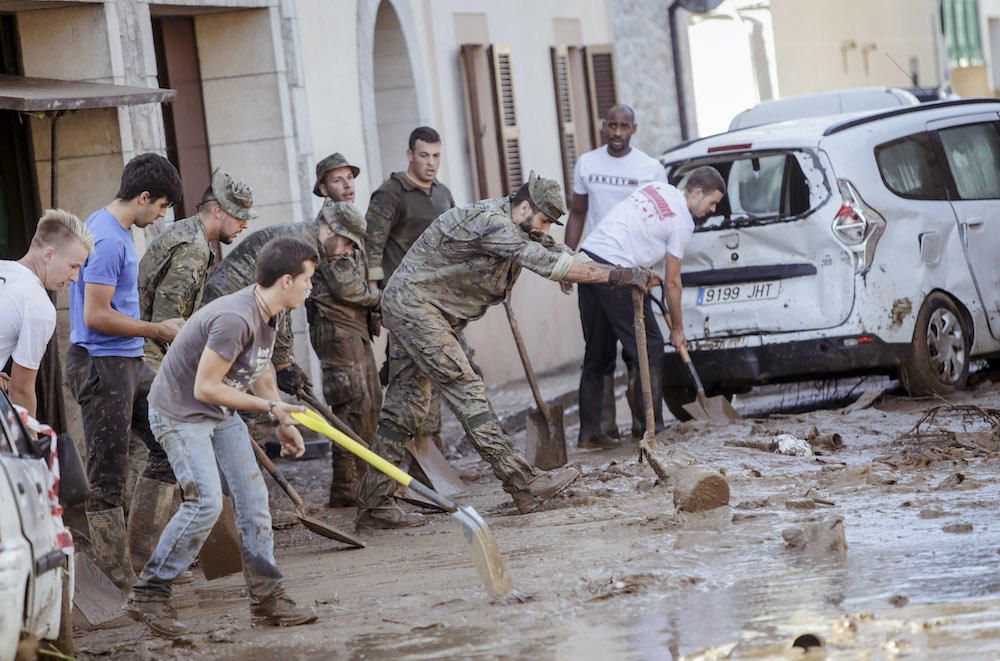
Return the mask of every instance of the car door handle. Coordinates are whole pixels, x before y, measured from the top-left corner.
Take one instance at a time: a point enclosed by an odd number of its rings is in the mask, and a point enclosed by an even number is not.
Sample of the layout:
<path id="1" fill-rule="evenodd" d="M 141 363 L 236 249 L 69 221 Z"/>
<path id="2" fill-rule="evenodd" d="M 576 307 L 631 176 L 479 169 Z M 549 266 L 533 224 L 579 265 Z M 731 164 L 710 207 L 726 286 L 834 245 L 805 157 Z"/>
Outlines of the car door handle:
<path id="1" fill-rule="evenodd" d="M 19 482 L 18 481 L 17 486 L 18 490 L 21 495 L 25 494 L 26 490 L 23 483 Z"/>
<path id="2" fill-rule="evenodd" d="M 972 217 L 973 218 L 962 219 L 962 224 L 970 228 L 978 228 L 983 226 L 984 222 L 982 218 Z"/>

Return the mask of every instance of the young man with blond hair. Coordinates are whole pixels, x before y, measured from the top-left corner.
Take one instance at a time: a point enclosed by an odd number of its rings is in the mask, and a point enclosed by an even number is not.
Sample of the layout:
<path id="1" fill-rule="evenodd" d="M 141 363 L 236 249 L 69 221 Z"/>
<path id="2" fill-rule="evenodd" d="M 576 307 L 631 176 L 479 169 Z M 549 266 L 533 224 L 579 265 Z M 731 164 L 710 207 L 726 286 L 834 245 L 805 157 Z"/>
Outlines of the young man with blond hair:
<path id="1" fill-rule="evenodd" d="M 34 418 L 37 406 L 35 384 L 39 365 L 56 326 L 56 310 L 46 291 L 58 290 L 75 281 L 94 244 L 90 231 L 75 215 L 60 209 L 49 209 L 41 216 L 27 253 L 18 261 L 0 261 L 0 370 L 4 367 L 9 359 L 13 359 L 10 376 L 0 373 L 0 388 L 7 391 L 12 402 L 24 408 Z"/>

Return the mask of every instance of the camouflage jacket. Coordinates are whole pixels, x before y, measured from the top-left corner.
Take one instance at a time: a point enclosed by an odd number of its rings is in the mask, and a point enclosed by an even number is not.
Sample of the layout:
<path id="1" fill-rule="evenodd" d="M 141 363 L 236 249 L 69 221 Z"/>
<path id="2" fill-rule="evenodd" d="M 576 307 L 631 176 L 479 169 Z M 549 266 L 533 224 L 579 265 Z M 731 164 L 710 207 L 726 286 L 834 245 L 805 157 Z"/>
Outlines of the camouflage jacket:
<path id="1" fill-rule="evenodd" d="M 255 231 L 241 241 L 219 264 L 206 280 L 202 303 L 206 304 L 219 297 L 233 293 L 256 282 L 256 259 L 264 245 L 272 239 L 287 236 L 297 238 L 316 248 L 322 265 L 327 261 L 325 250 L 319 238 L 316 222 L 300 222 L 302 223 L 274 225 Z M 272 363 L 277 366 L 293 362 L 293 339 L 290 315 L 285 314 L 283 320 L 279 321 L 279 328 L 272 356 Z"/>
<path id="2" fill-rule="evenodd" d="M 201 219 L 196 215 L 175 222 L 149 245 L 140 262 L 138 280 L 140 304 L 140 318 L 145 321 L 158 322 L 173 318 L 189 318 L 200 305 L 202 291 L 213 257 Z M 167 346 L 147 338 L 144 345 L 144 353 L 147 364 L 157 371 Z"/>
<path id="3" fill-rule="evenodd" d="M 367 338 L 371 337 L 370 315 L 379 303 L 381 292 L 378 287 L 369 285 L 369 274 L 364 245 L 346 256 L 322 264 L 313 277 L 313 289 L 307 304 L 310 314 L 310 324 L 330 322 L 338 329 L 352 332 Z M 314 347 L 319 354 L 322 348 Z"/>
<path id="4" fill-rule="evenodd" d="M 455 206 L 451 192 L 445 185 L 435 180 L 428 191 L 411 182 L 405 172 L 395 172 L 372 195 L 366 215 L 367 230 L 366 241 L 368 269 L 372 280 L 387 281 L 412 245 L 432 222 L 443 213 Z"/>
<path id="5" fill-rule="evenodd" d="M 564 246 L 547 237 L 535 241 L 511 219 L 510 198 L 497 198 L 450 210 L 434 221 L 411 248 L 387 284 L 383 296 L 382 308 L 388 313 L 404 317 L 415 317 L 420 309 L 433 308 L 443 315 L 453 328 L 461 329 L 470 321 L 482 317 L 490 306 L 500 302 L 508 296 L 523 267 L 551 280 L 560 281 L 579 257 Z"/>

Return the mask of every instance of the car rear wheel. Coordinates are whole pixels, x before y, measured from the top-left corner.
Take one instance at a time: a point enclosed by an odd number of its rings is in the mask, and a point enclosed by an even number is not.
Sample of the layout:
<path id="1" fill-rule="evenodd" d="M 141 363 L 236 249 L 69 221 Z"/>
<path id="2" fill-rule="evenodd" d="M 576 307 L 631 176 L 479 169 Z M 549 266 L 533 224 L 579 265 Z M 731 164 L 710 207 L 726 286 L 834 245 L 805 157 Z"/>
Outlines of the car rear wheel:
<path id="1" fill-rule="evenodd" d="M 940 293 L 932 293 L 925 301 L 918 315 L 907 362 L 901 369 L 901 376 L 907 392 L 912 396 L 952 393 L 965 387 L 968 377 L 970 361 L 971 337 L 958 308 L 948 296 Z"/>

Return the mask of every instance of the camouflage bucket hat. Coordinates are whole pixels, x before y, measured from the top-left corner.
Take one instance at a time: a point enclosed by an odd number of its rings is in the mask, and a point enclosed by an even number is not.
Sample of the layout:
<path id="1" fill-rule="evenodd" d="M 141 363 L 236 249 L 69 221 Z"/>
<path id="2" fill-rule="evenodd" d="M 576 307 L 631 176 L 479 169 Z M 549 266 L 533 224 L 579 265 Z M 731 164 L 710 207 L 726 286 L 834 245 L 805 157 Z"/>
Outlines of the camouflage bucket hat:
<path id="1" fill-rule="evenodd" d="M 529 177 L 528 186 L 529 196 L 536 207 L 551 219 L 553 223 L 560 225 L 564 224 L 560 219 L 566 212 L 564 199 L 561 187 L 556 181 L 541 177 L 532 172 Z"/>
<path id="2" fill-rule="evenodd" d="M 324 197 L 319 189 L 319 184 L 327 173 L 338 168 L 347 167 L 351 169 L 354 177 L 357 177 L 360 173 L 360 168 L 349 163 L 345 156 L 338 152 L 330 155 L 319 161 L 316 166 L 316 179 L 313 190 L 313 194 L 320 197 Z"/>
<path id="3" fill-rule="evenodd" d="M 240 220 L 248 221 L 256 219 L 258 215 L 252 208 L 253 204 L 253 189 L 241 179 L 235 179 L 221 168 L 217 168 L 213 171 L 211 183 L 212 192 L 220 206 L 226 213 Z"/>
<path id="4" fill-rule="evenodd" d="M 364 245 L 364 239 L 367 229 L 367 222 L 356 206 L 349 202 L 326 202 L 322 207 L 322 216 L 335 234 L 346 237 L 360 247 Z"/>

